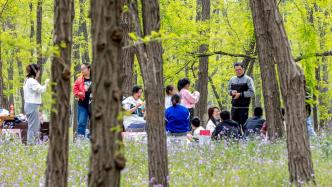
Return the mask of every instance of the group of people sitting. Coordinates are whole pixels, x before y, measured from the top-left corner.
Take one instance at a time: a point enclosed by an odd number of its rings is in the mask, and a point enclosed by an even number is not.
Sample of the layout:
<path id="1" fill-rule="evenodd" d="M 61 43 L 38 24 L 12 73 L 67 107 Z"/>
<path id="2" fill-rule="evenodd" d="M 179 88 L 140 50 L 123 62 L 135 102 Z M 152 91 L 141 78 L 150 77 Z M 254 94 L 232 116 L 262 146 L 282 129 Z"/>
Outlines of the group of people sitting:
<path id="1" fill-rule="evenodd" d="M 208 130 L 213 139 L 230 138 L 240 138 L 244 136 L 248 136 L 251 134 L 260 134 L 265 121 L 262 117 L 263 111 L 260 107 L 255 108 L 254 115 L 253 117 L 248 119 L 246 123 L 242 126 L 231 119 L 231 113 L 228 111 L 222 111 L 221 113 L 219 107 L 210 107 L 208 110 L 209 119 L 207 124 L 202 124 L 201 119 L 194 117 L 194 108 L 199 99 L 200 94 L 196 91 L 190 93 L 190 82 L 187 78 L 183 78 L 178 83 L 178 93 L 173 85 L 168 85 L 165 90 L 166 91 L 165 102 L 165 113 L 166 131 L 168 136 L 187 136 L 191 141 L 198 140 L 201 130 Z M 141 100 L 143 89 L 139 86 L 134 86 L 132 90 L 132 96 L 125 98 L 122 102 L 123 109 L 127 111 L 123 118 L 124 130 L 128 132 L 142 132 L 146 131 L 145 110 L 145 103 Z M 202 127 L 206 125 L 206 129 Z"/>

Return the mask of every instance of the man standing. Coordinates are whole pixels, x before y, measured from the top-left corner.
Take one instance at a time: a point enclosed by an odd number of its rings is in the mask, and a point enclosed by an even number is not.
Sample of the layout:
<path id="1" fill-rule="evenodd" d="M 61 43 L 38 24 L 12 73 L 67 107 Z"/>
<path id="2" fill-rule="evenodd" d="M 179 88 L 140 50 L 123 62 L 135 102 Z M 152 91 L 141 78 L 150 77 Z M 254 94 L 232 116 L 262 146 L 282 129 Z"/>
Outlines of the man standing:
<path id="1" fill-rule="evenodd" d="M 81 76 L 75 81 L 73 89 L 73 92 L 76 100 L 78 100 L 78 120 L 77 135 L 81 136 L 85 136 L 86 128 L 88 119 L 90 116 L 90 109 L 89 111 L 90 106 L 92 93 L 91 92 L 92 88 L 91 88 L 90 69 L 90 65 L 84 62 L 81 66 L 81 70 L 82 76 Z"/>
<path id="2" fill-rule="evenodd" d="M 233 96 L 232 97 L 232 108 L 231 113 L 232 119 L 240 124 L 243 130 L 243 126 L 248 118 L 248 113 L 250 102 L 250 98 L 254 96 L 254 85 L 253 80 L 249 76 L 245 75 L 245 71 L 242 63 L 236 63 L 235 62 L 234 67 L 236 74 L 236 76 L 232 77 L 230 81 L 229 82 L 229 87 L 228 89 L 229 95 Z"/>

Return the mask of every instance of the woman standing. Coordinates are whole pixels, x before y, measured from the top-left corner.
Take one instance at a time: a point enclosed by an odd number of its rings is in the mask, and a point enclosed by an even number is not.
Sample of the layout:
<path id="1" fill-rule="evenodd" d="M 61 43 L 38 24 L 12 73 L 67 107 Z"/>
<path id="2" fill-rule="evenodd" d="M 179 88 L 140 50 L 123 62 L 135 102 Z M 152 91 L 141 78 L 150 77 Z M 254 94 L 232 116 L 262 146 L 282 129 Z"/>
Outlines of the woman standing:
<path id="1" fill-rule="evenodd" d="M 189 111 L 190 113 L 190 122 L 194 115 L 194 112 L 195 104 L 198 103 L 200 94 L 198 91 L 196 91 L 193 93 L 192 93 L 189 91 L 190 87 L 190 83 L 189 79 L 185 78 L 179 80 L 178 84 L 178 88 L 182 103 Z"/>
<path id="2" fill-rule="evenodd" d="M 46 91 L 47 86 L 49 82 L 49 79 L 46 79 L 45 84 L 41 85 L 37 80 L 40 74 L 40 66 L 36 64 L 31 64 L 26 67 L 27 74 L 24 86 L 23 88 L 24 92 L 24 99 L 25 101 L 24 110 L 28 120 L 28 124 L 27 141 L 28 144 L 35 144 L 38 137 L 38 133 L 40 129 L 39 106 L 40 108 L 41 102 L 42 104 L 41 94 Z"/>
<path id="3" fill-rule="evenodd" d="M 210 130 L 211 134 L 212 134 L 212 133 L 215 129 L 218 124 L 219 122 L 220 124 L 220 111 L 218 107 L 210 107 L 208 110 L 208 114 L 209 118 L 206 128 L 206 130 Z"/>

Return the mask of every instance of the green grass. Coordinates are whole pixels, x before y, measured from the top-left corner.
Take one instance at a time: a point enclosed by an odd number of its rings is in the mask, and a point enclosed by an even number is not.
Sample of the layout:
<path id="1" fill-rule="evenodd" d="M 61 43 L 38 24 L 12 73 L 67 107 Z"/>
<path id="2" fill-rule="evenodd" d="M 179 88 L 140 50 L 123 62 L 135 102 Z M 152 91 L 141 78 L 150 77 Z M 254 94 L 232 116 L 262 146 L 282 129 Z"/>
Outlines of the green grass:
<path id="1" fill-rule="evenodd" d="M 189 145 L 172 145 L 168 147 L 170 175 L 170 186 L 288 186 L 287 150 L 284 139 L 274 144 L 263 143 L 257 140 L 244 143 L 235 143 L 228 145 L 224 142 L 218 143 L 214 143 L 209 146 Z M 5 140 L 2 138 L 0 146 L 0 186 L 6 185 L 11 186 L 15 185 L 24 186 L 38 186 L 43 184 L 46 165 L 47 145 L 29 146 L 24 146 L 12 140 Z M 147 148 L 144 143 L 136 142 L 127 142 L 125 148 L 126 156 L 128 161 L 125 169 L 123 170 L 121 184 L 123 186 L 147 186 L 149 182 L 148 177 L 147 154 Z M 319 186 L 332 186 L 332 135 L 316 138 L 311 140 L 311 144 L 316 181 Z M 90 147 L 88 141 L 83 141 L 70 145 L 69 160 L 69 176 L 68 180 L 70 186 L 86 186 Z"/>

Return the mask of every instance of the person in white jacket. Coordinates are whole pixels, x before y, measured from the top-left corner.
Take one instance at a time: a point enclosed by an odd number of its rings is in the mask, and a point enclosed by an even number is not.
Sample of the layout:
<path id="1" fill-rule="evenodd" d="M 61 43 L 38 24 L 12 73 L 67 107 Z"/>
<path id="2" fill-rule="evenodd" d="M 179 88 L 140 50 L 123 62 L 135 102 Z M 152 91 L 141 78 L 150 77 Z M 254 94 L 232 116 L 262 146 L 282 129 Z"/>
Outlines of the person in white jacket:
<path id="1" fill-rule="evenodd" d="M 211 135 L 212 133 L 215 129 L 218 124 L 219 122 L 220 124 L 220 109 L 217 107 L 210 107 L 208 110 L 208 114 L 209 118 L 208 122 L 206 126 L 206 130 L 210 130 Z"/>
<path id="2" fill-rule="evenodd" d="M 25 102 L 24 109 L 28 122 L 27 143 L 30 144 L 28 145 L 35 144 L 39 133 L 40 127 L 39 108 L 42 103 L 41 94 L 46 91 L 47 86 L 49 82 L 49 79 L 46 79 L 44 85 L 41 85 L 37 80 L 40 74 L 40 66 L 36 64 L 31 64 L 26 67 L 27 74 L 26 79 L 23 87 L 24 93 L 24 98 Z"/>

